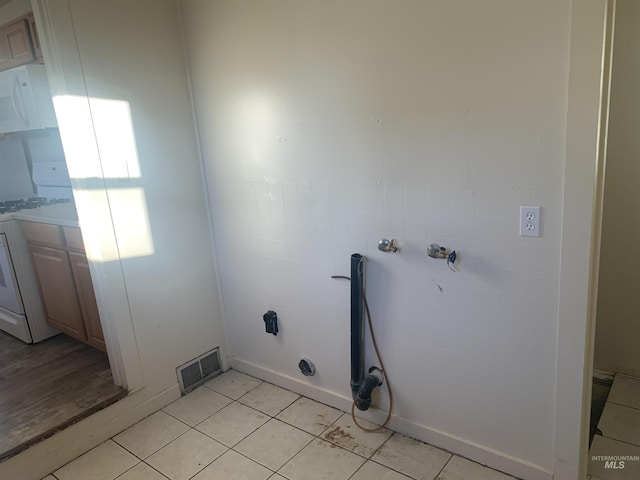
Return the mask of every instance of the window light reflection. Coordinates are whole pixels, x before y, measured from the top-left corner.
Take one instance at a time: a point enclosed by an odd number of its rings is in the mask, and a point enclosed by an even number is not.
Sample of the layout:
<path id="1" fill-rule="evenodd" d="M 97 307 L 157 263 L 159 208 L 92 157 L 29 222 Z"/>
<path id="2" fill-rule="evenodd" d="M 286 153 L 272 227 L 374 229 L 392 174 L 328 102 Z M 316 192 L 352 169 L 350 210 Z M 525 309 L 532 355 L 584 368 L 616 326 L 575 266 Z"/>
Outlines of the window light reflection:
<path id="1" fill-rule="evenodd" d="M 144 189 L 138 185 L 141 174 L 129 102 L 114 99 L 88 98 L 82 96 L 60 95 L 53 98 L 71 180 L 88 258 L 99 262 L 153 255 L 154 248 Z M 64 142 L 65 137 L 72 137 L 72 141 Z M 112 241 L 114 230 L 116 242 Z"/>

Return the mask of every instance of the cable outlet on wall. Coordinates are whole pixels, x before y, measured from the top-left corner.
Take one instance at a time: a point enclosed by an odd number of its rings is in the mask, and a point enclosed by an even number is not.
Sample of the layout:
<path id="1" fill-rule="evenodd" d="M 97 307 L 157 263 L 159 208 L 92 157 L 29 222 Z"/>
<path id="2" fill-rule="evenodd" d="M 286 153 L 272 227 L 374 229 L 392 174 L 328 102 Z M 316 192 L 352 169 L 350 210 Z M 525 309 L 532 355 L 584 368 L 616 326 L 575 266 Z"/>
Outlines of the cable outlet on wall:
<path id="1" fill-rule="evenodd" d="M 520 236 L 540 237 L 540 217 L 541 207 L 537 206 L 520 206 Z"/>

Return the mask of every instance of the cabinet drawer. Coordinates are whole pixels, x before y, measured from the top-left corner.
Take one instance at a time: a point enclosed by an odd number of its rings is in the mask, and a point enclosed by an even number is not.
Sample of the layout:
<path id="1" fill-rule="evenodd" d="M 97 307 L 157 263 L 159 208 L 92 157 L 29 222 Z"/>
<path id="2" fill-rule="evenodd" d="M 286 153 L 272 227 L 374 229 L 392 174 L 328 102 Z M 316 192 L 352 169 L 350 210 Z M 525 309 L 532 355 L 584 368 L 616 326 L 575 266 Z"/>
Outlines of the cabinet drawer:
<path id="1" fill-rule="evenodd" d="M 28 242 L 38 243 L 56 246 L 64 246 L 63 236 L 59 226 L 34 222 L 21 222 L 23 233 Z"/>
<path id="2" fill-rule="evenodd" d="M 70 248 L 80 250 L 84 250 L 84 246 L 81 231 L 79 228 L 73 227 L 68 227 L 64 226 L 63 229 L 66 245 Z"/>

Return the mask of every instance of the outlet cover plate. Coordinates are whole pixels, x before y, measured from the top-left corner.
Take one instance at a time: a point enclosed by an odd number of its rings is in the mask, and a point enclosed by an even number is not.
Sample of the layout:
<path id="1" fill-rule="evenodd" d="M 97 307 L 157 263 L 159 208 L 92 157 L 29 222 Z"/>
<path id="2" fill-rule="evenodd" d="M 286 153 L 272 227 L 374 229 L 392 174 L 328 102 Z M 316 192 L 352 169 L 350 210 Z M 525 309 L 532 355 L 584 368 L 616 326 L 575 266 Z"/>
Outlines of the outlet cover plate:
<path id="1" fill-rule="evenodd" d="M 541 213 L 541 207 L 537 206 L 520 206 L 520 236 L 540 237 L 541 227 L 540 217 Z"/>

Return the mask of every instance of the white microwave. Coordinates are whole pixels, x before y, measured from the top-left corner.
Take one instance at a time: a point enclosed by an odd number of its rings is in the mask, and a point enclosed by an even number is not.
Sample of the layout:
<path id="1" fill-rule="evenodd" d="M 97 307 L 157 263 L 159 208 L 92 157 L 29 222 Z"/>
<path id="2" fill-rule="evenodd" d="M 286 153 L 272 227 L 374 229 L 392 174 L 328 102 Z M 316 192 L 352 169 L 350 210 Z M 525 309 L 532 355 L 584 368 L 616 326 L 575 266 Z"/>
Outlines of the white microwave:
<path id="1" fill-rule="evenodd" d="M 5 71 L 0 71 L 0 133 L 6 133 L 57 127 L 56 119 L 47 77 L 44 65 L 38 64 L 32 64 L 13 68 Z"/>

